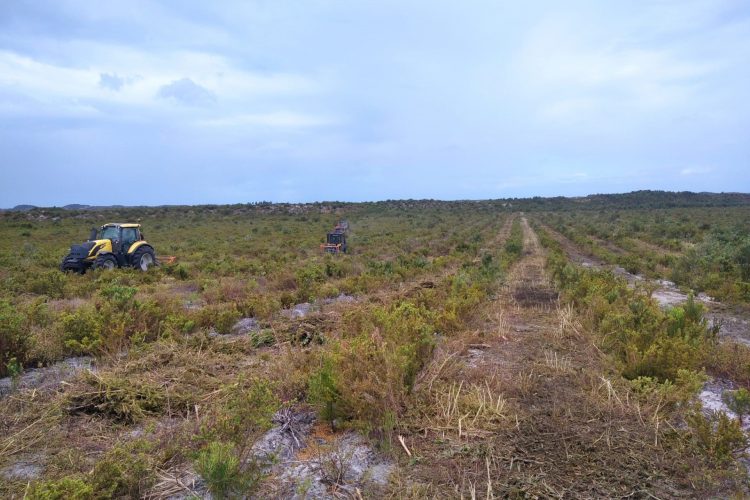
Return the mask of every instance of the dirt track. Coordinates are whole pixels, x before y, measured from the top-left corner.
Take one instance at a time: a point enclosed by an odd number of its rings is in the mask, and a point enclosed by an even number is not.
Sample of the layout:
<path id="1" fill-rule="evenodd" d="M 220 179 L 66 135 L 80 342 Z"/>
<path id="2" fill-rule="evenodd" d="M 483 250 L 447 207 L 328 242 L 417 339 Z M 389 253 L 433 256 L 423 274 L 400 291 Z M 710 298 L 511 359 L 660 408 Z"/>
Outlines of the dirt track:
<path id="1" fill-rule="evenodd" d="M 423 435 L 415 439 L 417 452 L 427 458 L 425 466 L 415 468 L 419 477 L 443 488 L 451 487 L 464 496 L 579 498 L 583 497 L 646 496 L 668 497 L 678 495 L 680 488 L 670 479 L 669 462 L 653 444 L 653 430 L 641 420 L 634 409 L 617 400 L 615 385 L 607 376 L 606 361 L 580 330 L 570 310 L 559 308 L 556 294 L 544 269 L 545 253 L 527 220 L 521 218 L 524 237 L 524 256 L 509 270 L 502 293 L 481 312 L 484 319 L 473 334 L 467 334 L 461 347 L 461 362 L 443 370 L 450 390 L 444 396 L 437 390 L 434 396 L 438 401 L 455 399 L 454 405 L 439 404 L 438 417 L 421 431 Z M 470 395 L 484 393 L 479 410 L 461 409 L 462 394 Z M 486 417 L 483 407 L 501 408 L 502 416 Z M 447 409 L 456 409 L 454 418 Z"/>

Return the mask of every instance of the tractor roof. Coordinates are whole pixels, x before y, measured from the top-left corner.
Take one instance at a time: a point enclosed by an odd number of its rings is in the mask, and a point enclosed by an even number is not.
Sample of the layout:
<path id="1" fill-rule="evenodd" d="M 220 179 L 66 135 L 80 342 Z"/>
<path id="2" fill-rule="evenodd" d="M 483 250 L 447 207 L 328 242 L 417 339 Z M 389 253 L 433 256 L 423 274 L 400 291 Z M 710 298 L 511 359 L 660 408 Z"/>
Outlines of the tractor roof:
<path id="1" fill-rule="evenodd" d="M 128 228 L 137 228 L 141 227 L 141 224 L 133 223 L 108 223 L 101 226 L 103 227 L 112 226 Z"/>

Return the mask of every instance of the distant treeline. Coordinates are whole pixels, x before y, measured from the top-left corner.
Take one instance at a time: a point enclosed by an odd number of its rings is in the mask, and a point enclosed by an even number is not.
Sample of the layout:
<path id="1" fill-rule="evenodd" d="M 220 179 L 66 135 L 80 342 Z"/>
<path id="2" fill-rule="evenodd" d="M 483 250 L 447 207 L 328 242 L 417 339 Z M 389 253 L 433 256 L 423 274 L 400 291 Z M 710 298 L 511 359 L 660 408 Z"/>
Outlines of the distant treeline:
<path id="1" fill-rule="evenodd" d="M 594 210 L 605 209 L 679 208 L 694 207 L 719 207 L 742 206 L 750 205 L 750 193 L 709 193 L 705 192 L 697 193 L 685 191 L 681 192 L 643 190 L 620 194 L 596 194 L 583 197 L 575 197 L 571 198 L 561 197 L 544 198 L 540 197 L 525 199 L 512 200 L 513 203 L 528 210 L 540 209 L 549 211 L 590 209 Z"/>
<path id="2" fill-rule="evenodd" d="M 345 210 L 382 211 L 395 211 L 407 209 L 436 209 L 445 210 L 472 205 L 478 210 L 523 211 L 559 211 L 617 209 L 622 210 L 703 207 L 729 207 L 750 205 L 750 193 L 712 193 L 676 192 L 644 190 L 620 194 L 596 194 L 583 197 L 543 197 L 445 201 L 429 199 L 415 200 L 389 200 L 374 202 L 339 202 L 335 201 L 307 203 L 274 203 L 266 201 L 242 204 L 220 205 L 173 205 L 151 206 L 94 206 L 75 204 L 58 207 L 38 207 L 31 205 L 20 205 L 0 212 L 15 218 L 37 217 L 68 217 L 95 211 L 121 216 L 151 214 L 167 211 L 171 213 L 189 213 L 206 212 L 233 215 L 248 212 L 299 214 L 306 213 L 334 213 Z"/>

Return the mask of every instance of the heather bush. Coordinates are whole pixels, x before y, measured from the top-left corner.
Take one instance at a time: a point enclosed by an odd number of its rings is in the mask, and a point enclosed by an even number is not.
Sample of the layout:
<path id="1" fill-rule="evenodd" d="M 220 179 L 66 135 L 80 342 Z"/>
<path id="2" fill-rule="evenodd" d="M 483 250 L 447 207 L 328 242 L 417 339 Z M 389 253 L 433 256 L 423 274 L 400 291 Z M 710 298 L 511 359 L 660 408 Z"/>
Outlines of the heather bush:
<path id="1" fill-rule="evenodd" d="M 0 300 L 0 375 L 5 377 L 8 373 L 8 365 L 12 358 L 18 363 L 22 364 L 26 362 L 29 346 L 28 331 L 25 324 L 25 317 L 10 302 Z"/>

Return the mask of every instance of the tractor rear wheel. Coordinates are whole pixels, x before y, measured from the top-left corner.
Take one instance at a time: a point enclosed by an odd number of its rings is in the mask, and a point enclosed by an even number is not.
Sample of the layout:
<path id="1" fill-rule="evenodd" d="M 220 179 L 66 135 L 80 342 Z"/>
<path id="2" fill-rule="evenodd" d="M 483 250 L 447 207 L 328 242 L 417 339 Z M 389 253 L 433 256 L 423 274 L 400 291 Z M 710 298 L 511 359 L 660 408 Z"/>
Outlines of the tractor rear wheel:
<path id="1" fill-rule="evenodd" d="M 116 259 L 113 255 L 109 254 L 104 254 L 102 255 L 98 255 L 94 263 L 94 268 L 96 269 L 111 270 L 117 268 L 117 263 Z"/>
<path id="2" fill-rule="evenodd" d="M 133 267 L 142 271 L 147 271 L 149 267 L 153 266 L 155 263 L 155 256 L 153 251 L 150 247 L 142 246 L 135 250 L 131 258 L 131 262 Z"/>

